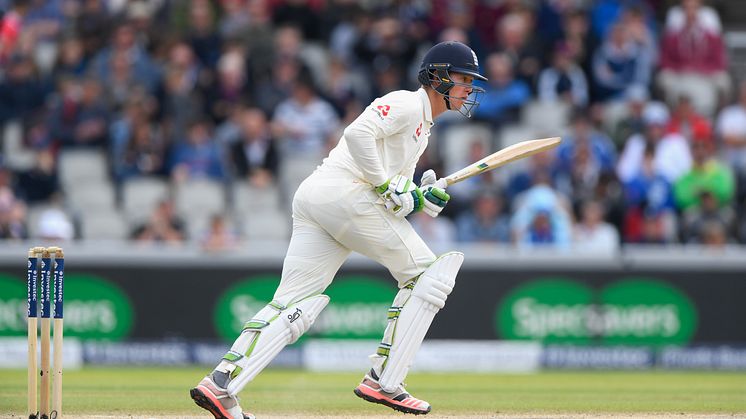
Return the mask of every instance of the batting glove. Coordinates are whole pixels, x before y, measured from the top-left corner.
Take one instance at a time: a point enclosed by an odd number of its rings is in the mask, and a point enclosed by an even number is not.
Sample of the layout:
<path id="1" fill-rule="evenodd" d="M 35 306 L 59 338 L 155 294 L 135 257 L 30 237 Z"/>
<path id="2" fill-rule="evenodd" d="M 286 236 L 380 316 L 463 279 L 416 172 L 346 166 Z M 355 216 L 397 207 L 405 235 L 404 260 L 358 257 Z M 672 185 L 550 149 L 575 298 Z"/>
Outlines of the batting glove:
<path id="1" fill-rule="evenodd" d="M 423 195 L 425 199 L 423 210 L 424 212 L 434 218 L 438 216 L 450 199 L 450 195 L 445 192 L 446 184 L 445 179 L 438 179 L 433 169 L 429 169 L 422 176 L 420 189 L 424 191 Z"/>
<path id="2" fill-rule="evenodd" d="M 384 198 L 386 208 L 397 217 L 403 218 L 412 213 L 422 210 L 425 203 L 425 199 L 423 193 L 412 180 L 400 175 L 396 175 L 383 184 L 377 187 L 376 191 L 380 196 Z"/>

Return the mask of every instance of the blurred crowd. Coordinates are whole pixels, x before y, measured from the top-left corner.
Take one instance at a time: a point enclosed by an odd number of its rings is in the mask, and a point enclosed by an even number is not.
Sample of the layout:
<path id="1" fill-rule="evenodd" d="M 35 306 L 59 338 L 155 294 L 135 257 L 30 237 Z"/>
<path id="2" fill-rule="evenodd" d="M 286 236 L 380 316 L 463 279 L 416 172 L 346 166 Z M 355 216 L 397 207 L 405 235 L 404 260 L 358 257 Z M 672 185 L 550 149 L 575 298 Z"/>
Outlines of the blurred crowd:
<path id="1" fill-rule="evenodd" d="M 472 122 L 450 114 L 437 123 L 420 171 L 433 166 L 442 174 L 455 164 L 451 149 L 473 161 L 508 143 L 504 133 L 530 124 L 538 136 L 563 136 L 561 147 L 500 172 L 478 177 L 453 189 L 456 198 L 440 218 L 411 217 L 418 231 L 435 247 L 455 242 L 513 243 L 522 247 L 580 248 L 614 252 L 624 243 L 700 243 L 712 246 L 746 242 L 746 86 L 732 77 L 719 12 L 702 0 L 387 0 L 0 0 L 0 125 L 3 141 L 0 169 L 0 237 L 7 239 L 46 238 L 66 239 L 95 238 L 85 234 L 71 207 L 72 185 L 60 182 L 59 156 L 70 150 L 99 150 L 106 156 L 106 181 L 116 192 L 118 205 L 124 205 L 121 189 L 134 179 L 157 178 L 176 186 L 196 179 L 279 191 L 282 212 L 295 189 L 337 142 L 343 129 L 372 99 L 398 89 L 417 89 L 416 74 L 423 53 L 436 42 L 455 39 L 473 47 L 488 81 Z M 128 239 L 175 243 L 197 239 L 208 249 L 230 248 L 245 238 L 235 224 L 230 198 L 222 211 L 210 215 L 203 232 L 194 233 L 166 196 L 143 222 L 128 221 Z M 489 134 L 486 142 L 452 134 L 464 126 L 478 127 Z M 48 209 L 30 225 L 29 209 L 40 204 Z"/>

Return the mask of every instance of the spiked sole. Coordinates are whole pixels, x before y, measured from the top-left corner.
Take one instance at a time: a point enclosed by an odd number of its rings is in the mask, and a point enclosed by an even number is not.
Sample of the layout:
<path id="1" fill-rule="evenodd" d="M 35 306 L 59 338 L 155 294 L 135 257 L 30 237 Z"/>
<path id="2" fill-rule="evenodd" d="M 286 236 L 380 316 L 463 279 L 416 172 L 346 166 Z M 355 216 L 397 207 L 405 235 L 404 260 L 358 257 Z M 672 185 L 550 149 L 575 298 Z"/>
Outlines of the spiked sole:
<path id="1" fill-rule="evenodd" d="M 224 415 L 219 407 L 215 403 L 211 398 L 198 388 L 191 388 L 190 393 L 191 397 L 198 406 L 209 411 L 213 415 L 215 419 L 233 419 Z"/>
<path id="2" fill-rule="evenodd" d="M 429 413 L 431 409 L 430 407 L 425 411 L 413 409 L 405 406 L 393 403 L 386 399 L 374 397 L 365 393 L 358 388 L 353 390 L 357 396 L 369 402 L 376 403 L 384 405 L 393 409 L 404 413 L 417 415 Z"/>

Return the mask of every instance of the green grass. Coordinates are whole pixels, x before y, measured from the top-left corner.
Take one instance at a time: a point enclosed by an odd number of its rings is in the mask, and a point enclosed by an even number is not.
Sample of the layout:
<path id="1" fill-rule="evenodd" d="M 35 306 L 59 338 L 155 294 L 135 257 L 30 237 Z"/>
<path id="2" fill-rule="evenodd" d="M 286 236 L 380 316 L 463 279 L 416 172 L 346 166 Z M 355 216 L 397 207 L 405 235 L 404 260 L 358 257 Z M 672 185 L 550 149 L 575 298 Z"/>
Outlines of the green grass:
<path id="1" fill-rule="evenodd" d="M 435 413 L 446 415 L 485 415 L 499 413 L 532 414 L 634 413 L 659 412 L 698 414 L 746 414 L 746 374 L 710 372 L 549 372 L 529 375 L 411 374 L 407 381 L 408 387 L 415 395 L 431 402 Z M 200 415 L 204 413 L 190 402 L 188 391 L 206 372 L 205 368 L 86 368 L 82 370 L 65 372 L 63 404 L 65 416 L 99 414 L 114 415 Z M 249 410 L 265 414 L 347 415 L 355 416 L 387 413 L 385 408 L 363 402 L 353 395 L 352 390 L 361 378 L 361 374 L 333 373 L 312 373 L 299 371 L 267 370 L 242 393 L 242 404 Z M 0 415 L 22 415 L 26 405 L 26 370 L 0 370 Z"/>

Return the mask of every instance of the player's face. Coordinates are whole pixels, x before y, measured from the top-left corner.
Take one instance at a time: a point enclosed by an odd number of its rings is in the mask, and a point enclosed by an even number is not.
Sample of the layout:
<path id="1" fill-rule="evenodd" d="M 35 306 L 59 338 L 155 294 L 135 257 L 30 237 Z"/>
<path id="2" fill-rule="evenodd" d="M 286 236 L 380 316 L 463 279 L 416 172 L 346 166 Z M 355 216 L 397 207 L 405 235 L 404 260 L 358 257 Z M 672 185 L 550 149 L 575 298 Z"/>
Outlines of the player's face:
<path id="1" fill-rule="evenodd" d="M 472 84 L 474 79 L 470 76 L 458 73 L 452 73 L 450 76 L 455 85 L 449 90 L 450 99 L 451 101 L 452 109 L 459 109 L 464 103 L 473 89 Z"/>

